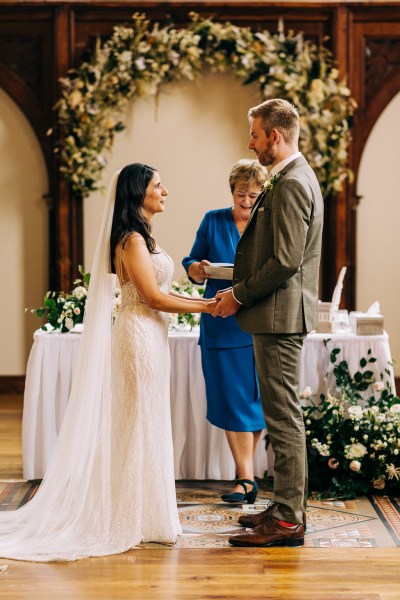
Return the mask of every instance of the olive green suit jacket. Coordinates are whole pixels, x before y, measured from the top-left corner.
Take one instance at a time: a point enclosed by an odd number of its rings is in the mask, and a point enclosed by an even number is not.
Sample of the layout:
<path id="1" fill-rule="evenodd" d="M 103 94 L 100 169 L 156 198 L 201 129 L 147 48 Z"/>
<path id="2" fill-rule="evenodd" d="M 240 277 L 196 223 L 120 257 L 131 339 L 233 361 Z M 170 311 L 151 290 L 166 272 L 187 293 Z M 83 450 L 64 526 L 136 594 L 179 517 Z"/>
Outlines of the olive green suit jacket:
<path id="1" fill-rule="evenodd" d="M 323 200 L 316 176 L 304 157 L 300 156 L 287 165 L 282 171 L 272 190 L 260 194 L 256 201 L 246 227 L 237 246 L 233 276 L 233 293 L 242 306 L 236 315 L 240 327 L 246 332 L 283 334 L 306 332 L 315 328 L 317 321 L 318 281 L 323 227 Z"/>

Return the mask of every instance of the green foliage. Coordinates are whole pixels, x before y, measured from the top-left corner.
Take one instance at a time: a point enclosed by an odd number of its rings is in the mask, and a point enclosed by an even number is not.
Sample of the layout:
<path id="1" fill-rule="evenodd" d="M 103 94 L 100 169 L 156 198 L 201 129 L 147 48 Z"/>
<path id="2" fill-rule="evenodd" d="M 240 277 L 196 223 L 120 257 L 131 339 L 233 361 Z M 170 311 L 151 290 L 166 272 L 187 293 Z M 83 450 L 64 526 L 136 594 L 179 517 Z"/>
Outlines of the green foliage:
<path id="1" fill-rule="evenodd" d="M 85 273 L 81 265 L 79 265 L 78 270 L 81 276 L 74 281 L 75 288 L 69 293 L 50 291 L 47 292 L 44 298 L 44 306 L 34 309 L 25 309 L 25 311 L 34 314 L 39 318 L 46 317 L 49 325 L 56 330 L 63 332 L 69 332 L 74 326 L 83 322 L 84 313 L 88 288 L 90 280 L 90 273 Z M 48 325 L 43 325 L 42 330 L 49 331 Z"/>

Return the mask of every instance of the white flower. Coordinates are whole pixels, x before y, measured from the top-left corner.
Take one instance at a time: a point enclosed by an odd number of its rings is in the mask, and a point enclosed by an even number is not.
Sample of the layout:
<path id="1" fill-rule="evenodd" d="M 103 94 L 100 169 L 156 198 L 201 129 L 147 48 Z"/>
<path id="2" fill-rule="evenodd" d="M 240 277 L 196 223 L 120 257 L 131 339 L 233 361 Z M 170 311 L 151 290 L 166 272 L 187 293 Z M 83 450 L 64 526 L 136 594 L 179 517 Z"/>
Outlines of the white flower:
<path id="1" fill-rule="evenodd" d="M 325 96 L 324 89 L 325 91 L 325 86 L 324 82 L 320 79 L 314 79 L 311 83 L 310 90 L 308 93 L 309 100 L 311 101 L 315 100 L 315 102 L 319 103 L 323 101 Z"/>
<path id="2" fill-rule="evenodd" d="M 299 393 L 300 400 L 301 399 L 309 399 L 313 394 L 313 392 L 310 386 L 308 386 L 303 390 Z"/>
<path id="3" fill-rule="evenodd" d="M 363 444 L 359 443 L 353 443 L 355 444 L 347 445 L 345 448 L 345 452 L 344 450 L 345 456 L 346 458 L 351 460 L 352 459 L 361 458 L 367 454 L 367 449 Z"/>
<path id="4" fill-rule="evenodd" d="M 120 63 L 121 62 L 126 63 L 130 63 L 132 60 L 132 52 L 127 50 L 124 50 L 119 56 Z M 138 62 L 139 58 L 136 62 Z"/>
<path id="5" fill-rule="evenodd" d="M 389 412 L 392 415 L 396 415 L 400 413 L 400 404 L 395 404 L 390 407 Z"/>
<path id="6" fill-rule="evenodd" d="M 315 438 L 311 441 L 311 445 L 317 449 L 318 453 L 322 456 L 330 456 L 330 448 L 328 444 L 323 444 L 320 442 Z"/>
<path id="7" fill-rule="evenodd" d="M 349 468 L 354 471 L 357 472 L 361 470 L 361 464 L 360 462 L 356 460 L 352 460 L 349 465 Z"/>
<path id="8" fill-rule="evenodd" d="M 356 419 L 360 419 L 362 417 L 363 411 L 362 407 L 358 405 L 353 405 L 349 407 L 348 410 L 349 415 Z"/>
<path id="9" fill-rule="evenodd" d="M 383 381 L 377 381 L 372 384 L 372 388 L 374 392 L 379 392 L 384 390 L 385 389 L 385 385 Z"/>
<path id="10" fill-rule="evenodd" d="M 272 191 L 275 185 L 279 179 L 281 175 L 281 172 L 280 172 L 275 175 L 267 179 L 264 184 L 263 189 L 266 192 Z"/>
<path id="11" fill-rule="evenodd" d="M 74 90 L 69 97 L 69 102 L 71 107 L 74 108 L 82 104 L 83 98 L 82 94 L 78 90 Z"/>
<path id="12" fill-rule="evenodd" d="M 87 296 L 87 290 L 86 288 L 82 286 L 78 286 L 72 291 L 72 295 L 79 299 L 81 299 Z"/>
<path id="13" fill-rule="evenodd" d="M 74 322 L 72 318 L 68 317 L 66 317 L 65 322 L 65 327 L 69 330 L 71 330 L 74 326 Z"/>
<path id="14" fill-rule="evenodd" d="M 135 61 L 135 65 L 138 70 L 141 71 L 145 70 L 146 66 L 145 60 L 142 56 Z"/>

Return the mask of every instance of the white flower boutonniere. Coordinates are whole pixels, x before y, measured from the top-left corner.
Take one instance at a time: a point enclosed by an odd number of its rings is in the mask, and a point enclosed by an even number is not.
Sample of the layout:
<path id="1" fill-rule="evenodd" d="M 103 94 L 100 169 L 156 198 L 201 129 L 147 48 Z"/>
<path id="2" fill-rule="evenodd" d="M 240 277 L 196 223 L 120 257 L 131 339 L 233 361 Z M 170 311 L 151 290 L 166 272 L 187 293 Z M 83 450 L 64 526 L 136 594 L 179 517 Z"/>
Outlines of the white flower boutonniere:
<path id="1" fill-rule="evenodd" d="M 281 172 L 280 172 L 275 175 L 267 179 L 264 185 L 264 186 L 263 190 L 266 192 L 271 192 L 279 179 L 281 175 Z"/>

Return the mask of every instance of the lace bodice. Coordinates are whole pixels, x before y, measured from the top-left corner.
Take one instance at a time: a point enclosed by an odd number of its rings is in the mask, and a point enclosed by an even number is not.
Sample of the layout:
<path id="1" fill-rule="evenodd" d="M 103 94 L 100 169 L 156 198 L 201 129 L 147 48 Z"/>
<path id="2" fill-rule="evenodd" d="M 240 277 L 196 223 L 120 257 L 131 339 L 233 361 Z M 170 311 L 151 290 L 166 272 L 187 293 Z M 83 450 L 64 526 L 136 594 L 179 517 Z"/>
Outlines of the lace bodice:
<path id="1" fill-rule="evenodd" d="M 150 254 L 156 277 L 160 290 L 165 293 L 168 293 L 173 275 L 174 265 L 172 260 L 161 248 L 157 246 L 157 254 Z M 128 307 L 140 309 L 140 305 L 145 305 L 142 307 L 149 310 L 134 284 L 129 280 L 127 281 L 121 282 L 121 303 L 120 310 Z M 122 278 L 121 275 L 119 275 L 120 282 Z"/>

